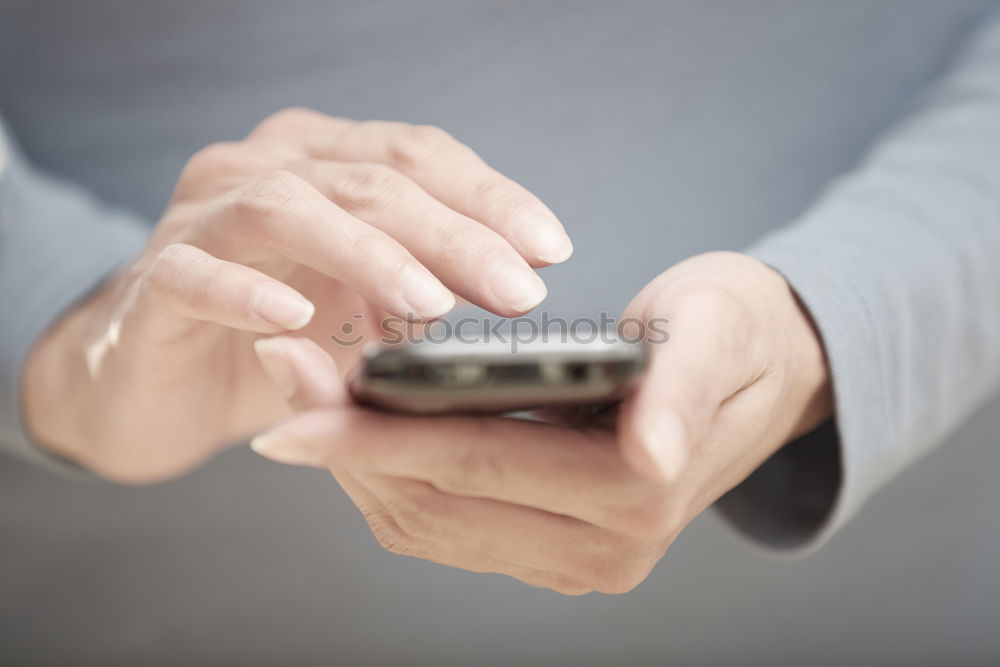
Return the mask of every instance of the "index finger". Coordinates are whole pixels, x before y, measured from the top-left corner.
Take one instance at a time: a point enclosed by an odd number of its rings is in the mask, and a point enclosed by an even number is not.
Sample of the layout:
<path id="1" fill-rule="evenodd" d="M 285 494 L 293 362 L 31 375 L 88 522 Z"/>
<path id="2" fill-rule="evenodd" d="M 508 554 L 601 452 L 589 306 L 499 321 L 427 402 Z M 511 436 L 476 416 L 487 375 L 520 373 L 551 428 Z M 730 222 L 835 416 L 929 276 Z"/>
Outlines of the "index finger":
<path id="1" fill-rule="evenodd" d="M 388 165 L 409 177 L 435 198 L 454 210 L 478 221 L 500 234 L 534 267 L 565 261 L 572 253 L 572 244 L 557 217 L 530 191 L 486 164 L 473 150 L 438 127 L 385 121 L 358 122 L 303 109 L 283 111 L 259 126 L 250 137 L 268 140 L 279 136 L 297 141 L 309 155 L 321 159 L 355 162 L 374 162 Z"/>

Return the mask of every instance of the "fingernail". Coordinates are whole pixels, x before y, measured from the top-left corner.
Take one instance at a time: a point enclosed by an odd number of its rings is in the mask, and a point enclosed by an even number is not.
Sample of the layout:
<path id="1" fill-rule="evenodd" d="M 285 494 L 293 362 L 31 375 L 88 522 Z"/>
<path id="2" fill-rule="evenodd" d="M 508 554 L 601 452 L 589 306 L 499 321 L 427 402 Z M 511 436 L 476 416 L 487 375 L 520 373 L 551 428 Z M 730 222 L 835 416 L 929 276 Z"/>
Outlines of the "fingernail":
<path id="1" fill-rule="evenodd" d="M 296 442 L 283 437 L 279 433 L 269 432 L 257 436 L 251 440 L 250 445 L 251 449 L 260 455 L 271 460 L 284 464 L 293 465 L 321 466 L 322 462 L 317 455 Z"/>
<path id="2" fill-rule="evenodd" d="M 572 255 L 573 245 L 567 234 L 551 214 L 533 209 L 527 209 L 517 214 L 514 226 L 516 238 L 523 247 L 538 259 L 547 263 L 559 263 L 564 261 Z"/>
<path id="3" fill-rule="evenodd" d="M 265 372 L 278 388 L 284 398 L 288 400 L 293 398 L 298 388 L 298 380 L 282 343 L 279 339 L 263 338 L 254 342 L 254 349 Z"/>
<path id="4" fill-rule="evenodd" d="M 430 274 L 425 269 L 411 265 L 404 268 L 400 276 L 401 288 L 403 297 L 414 313 L 423 318 L 430 318 L 442 316 L 455 306 L 455 299 L 453 294 L 445 288 Z"/>
<path id="5" fill-rule="evenodd" d="M 680 420 L 671 415 L 665 415 L 657 421 L 656 425 L 647 435 L 645 441 L 650 459 L 655 467 L 659 477 L 666 481 L 673 481 L 677 480 L 687 463 L 689 455 L 688 449 L 689 445 L 686 430 Z"/>
<path id="6" fill-rule="evenodd" d="M 252 300 L 252 306 L 257 314 L 264 319 L 276 325 L 289 330 L 296 330 L 305 326 L 312 318 L 315 311 L 313 304 L 290 289 L 273 283 L 264 283 L 256 286 L 253 291 Z"/>
<path id="7" fill-rule="evenodd" d="M 512 262 L 501 262 L 491 269 L 489 280 L 489 287 L 495 297 L 513 310 L 520 312 L 526 312 L 538 305 L 546 297 L 547 292 L 544 282 L 528 267 L 518 265 Z"/>

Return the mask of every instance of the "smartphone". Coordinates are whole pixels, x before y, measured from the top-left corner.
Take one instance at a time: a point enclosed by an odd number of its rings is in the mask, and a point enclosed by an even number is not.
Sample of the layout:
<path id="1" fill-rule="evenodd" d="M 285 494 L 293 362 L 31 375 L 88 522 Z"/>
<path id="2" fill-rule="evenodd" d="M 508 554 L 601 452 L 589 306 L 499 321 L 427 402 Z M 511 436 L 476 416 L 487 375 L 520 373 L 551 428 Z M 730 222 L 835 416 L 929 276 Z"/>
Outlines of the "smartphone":
<path id="1" fill-rule="evenodd" d="M 647 365 L 646 345 L 608 337 L 590 342 L 540 340 L 517 345 L 515 351 L 509 342 L 420 342 L 402 346 L 366 348 L 363 359 L 349 380 L 350 394 L 361 404 L 394 411 L 421 414 L 456 413 L 502 413 L 554 406 L 610 405 L 620 400 L 639 379 Z"/>

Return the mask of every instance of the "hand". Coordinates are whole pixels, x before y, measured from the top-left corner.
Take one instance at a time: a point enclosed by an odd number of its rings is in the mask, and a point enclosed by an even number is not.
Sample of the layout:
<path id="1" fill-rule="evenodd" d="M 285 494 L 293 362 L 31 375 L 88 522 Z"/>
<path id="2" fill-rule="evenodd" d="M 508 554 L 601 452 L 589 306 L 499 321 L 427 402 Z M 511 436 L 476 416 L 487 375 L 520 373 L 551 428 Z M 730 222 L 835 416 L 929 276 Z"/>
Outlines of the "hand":
<path id="1" fill-rule="evenodd" d="M 573 248 L 557 219 L 534 195 L 486 165 L 476 154 L 438 128 L 385 122 L 355 122 L 295 108 L 269 117 L 243 141 L 212 145 L 195 155 L 183 170 L 170 203 L 144 252 L 94 296 L 71 311 L 34 348 L 23 375 L 23 395 L 28 428 L 43 445 L 114 480 L 144 483 L 180 474 L 227 444 L 256 432 L 289 412 L 286 404 L 263 374 L 251 346 L 258 335 L 293 330 L 329 346 L 343 366 L 351 364 L 357 351 L 333 347 L 328 338 L 344 322 L 358 321 L 358 334 L 388 314 L 420 320 L 442 315 L 455 305 L 453 292 L 486 309 L 509 317 L 529 310 L 545 298 L 545 286 L 531 268 L 566 259 Z"/>
<path id="2" fill-rule="evenodd" d="M 560 425 L 497 417 L 417 417 L 377 413 L 349 403 L 330 357 L 308 341 L 284 336 L 257 342 L 262 363 L 300 413 L 252 442 L 256 451 L 279 462 L 329 468 L 366 517 L 378 541 L 391 551 L 478 572 L 498 572 L 567 594 L 626 592 L 643 581 L 680 531 L 701 511 L 742 480 L 784 444 L 819 425 L 832 411 L 829 381 L 821 345 L 809 319 L 780 275 L 753 259 L 732 253 L 716 253 L 689 259 L 658 277 L 631 303 L 625 315 L 648 323 L 654 318 L 669 318 L 669 342 L 652 346 L 651 367 L 637 391 L 625 401 L 617 415 L 600 424 Z"/>

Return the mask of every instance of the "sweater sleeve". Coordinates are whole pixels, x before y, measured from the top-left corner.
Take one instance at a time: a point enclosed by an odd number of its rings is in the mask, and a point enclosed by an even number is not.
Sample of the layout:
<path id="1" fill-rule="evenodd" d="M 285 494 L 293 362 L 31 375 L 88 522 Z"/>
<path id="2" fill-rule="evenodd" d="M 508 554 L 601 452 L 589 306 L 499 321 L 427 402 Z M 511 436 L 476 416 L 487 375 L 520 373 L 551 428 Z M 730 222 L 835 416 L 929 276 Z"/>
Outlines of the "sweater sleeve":
<path id="1" fill-rule="evenodd" d="M 968 44 L 950 73 L 924 93 L 913 112 L 888 132 L 856 169 L 842 178 L 797 222 L 760 240 L 748 252 L 783 274 L 814 318 L 823 340 L 832 373 L 835 398 L 835 420 L 785 448 L 718 503 L 718 509 L 737 529 L 764 546 L 799 555 L 814 550 L 858 511 L 869 497 L 912 462 L 940 442 L 976 407 L 1000 387 L 1000 17 L 997 13 Z"/>
<path id="2" fill-rule="evenodd" d="M 36 461 L 53 468 L 69 471 L 74 467 L 40 451 L 26 432 L 20 409 L 20 379 L 23 365 L 32 345 L 64 311 L 86 295 L 118 266 L 139 252 L 146 240 L 148 228 L 141 219 L 107 205 L 82 189 L 42 172 L 29 164 L 15 144 L 12 134 L 0 117 L 0 314 L 0 450 Z"/>

